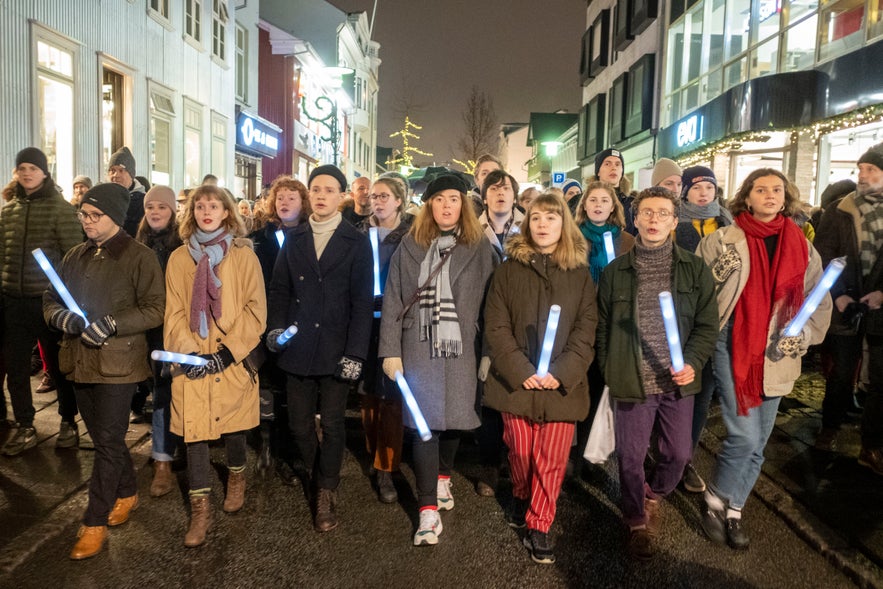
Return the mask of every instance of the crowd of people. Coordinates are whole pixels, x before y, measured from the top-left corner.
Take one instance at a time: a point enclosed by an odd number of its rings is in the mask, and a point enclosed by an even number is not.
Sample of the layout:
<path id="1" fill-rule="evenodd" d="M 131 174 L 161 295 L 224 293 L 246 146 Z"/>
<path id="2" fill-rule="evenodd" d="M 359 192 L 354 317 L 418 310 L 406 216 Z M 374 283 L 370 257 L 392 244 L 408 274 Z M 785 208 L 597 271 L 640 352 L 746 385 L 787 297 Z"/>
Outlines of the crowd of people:
<path id="1" fill-rule="evenodd" d="M 37 445 L 29 366 L 36 345 L 58 392 L 59 448 L 77 446 L 79 412 L 96 448 L 88 505 L 70 558 L 84 560 L 101 552 L 110 527 L 126 523 L 139 502 L 133 464 L 124 439 L 131 412 L 153 395 L 151 498 L 163 497 L 177 487 L 172 460 L 185 458 L 190 514 L 183 542 L 191 548 L 204 544 L 214 516 L 209 442 L 222 440 L 226 458 L 224 513 L 236 513 L 246 502 L 249 430 L 260 440 L 256 469 L 286 464 L 308 491 L 317 533 L 338 528 L 338 492 L 346 446 L 345 411 L 351 391 L 360 395 L 365 442 L 380 502 L 398 502 L 393 477 L 409 444 L 419 514 L 414 546 L 436 545 L 444 529 L 440 512 L 455 508 L 452 476 L 462 432 L 475 429 L 482 465 L 475 492 L 495 497 L 504 463 L 513 488 L 505 516 L 537 564 L 556 562 L 549 533 L 568 466 L 581 461 L 596 411 L 611 403 L 627 552 L 637 559 L 652 558 L 661 521 L 660 502 L 680 484 L 706 499 L 701 525 L 709 540 L 743 550 L 751 542 L 741 514 L 759 473 L 780 400 L 791 391 L 808 347 L 822 343 L 827 388 L 819 447 L 830 451 L 858 380 L 865 388 L 860 463 L 883 476 L 883 149 L 880 143 L 858 159 L 858 183 L 825 191 L 822 214 L 808 215 L 792 182 L 777 169 L 752 171 L 727 200 L 712 169 L 660 159 L 652 171 L 652 187 L 631 191 L 621 152 L 610 148 L 597 154 L 594 177 L 556 189 L 519 191 L 518 182 L 493 155 L 480 157 L 472 176 L 448 171 L 427 179 L 417 200 L 407 179 L 395 173 L 349 181 L 339 167 L 314 167 L 305 183 L 287 175 L 275 179 L 259 202 L 238 201 L 208 175 L 201 186 L 178 193 L 135 176 L 135 159 L 126 147 L 111 155 L 105 184 L 78 175 L 71 207 L 53 183 L 45 154 L 33 147 L 19 152 L 0 216 L 0 261 L 2 265 L 3 351 L 15 430 L 1 451 L 12 458 Z M 718 398 L 727 432 L 712 472 L 699 474 L 692 461 L 713 398 Z M 843 257 L 847 269 L 796 335 L 785 332 L 828 265 Z M 683 363 L 672 360 L 659 294 L 671 294 Z M 29 252 L 42 248 L 78 308 L 48 279 Z M 402 402 L 401 379 L 409 384 L 420 413 Z M 155 350 L 187 355 L 170 363 L 149 360 Z"/>

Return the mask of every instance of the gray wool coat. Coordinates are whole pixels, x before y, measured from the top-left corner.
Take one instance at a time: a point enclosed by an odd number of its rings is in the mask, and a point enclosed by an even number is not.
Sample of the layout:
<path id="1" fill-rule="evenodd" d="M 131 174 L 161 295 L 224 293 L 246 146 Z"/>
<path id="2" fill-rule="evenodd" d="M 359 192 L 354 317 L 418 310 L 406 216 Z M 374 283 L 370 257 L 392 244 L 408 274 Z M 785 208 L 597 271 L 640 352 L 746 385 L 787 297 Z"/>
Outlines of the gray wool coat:
<path id="1" fill-rule="evenodd" d="M 398 320 L 399 315 L 417 290 L 420 267 L 428 250 L 421 247 L 407 234 L 392 257 L 384 294 L 380 331 L 379 358 L 402 357 L 404 374 L 430 428 L 437 431 L 473 429 L 481 425 L 476 411 L 477 365 L 481 342 L 479 320 L 489 280 L 495 265 L 493 248 L 486 238 L 471 246 L 458 244 L 448 260 L 452 290 L 463 342 L 463 353 L 460 357 L 432 358 L 429 340 L 419 341 L 418 304 L 413 305 L 402 319 Z M 403 411 L 403 420 L 406 427 L 415 428 L 414 421 L 408 411 Z"/>

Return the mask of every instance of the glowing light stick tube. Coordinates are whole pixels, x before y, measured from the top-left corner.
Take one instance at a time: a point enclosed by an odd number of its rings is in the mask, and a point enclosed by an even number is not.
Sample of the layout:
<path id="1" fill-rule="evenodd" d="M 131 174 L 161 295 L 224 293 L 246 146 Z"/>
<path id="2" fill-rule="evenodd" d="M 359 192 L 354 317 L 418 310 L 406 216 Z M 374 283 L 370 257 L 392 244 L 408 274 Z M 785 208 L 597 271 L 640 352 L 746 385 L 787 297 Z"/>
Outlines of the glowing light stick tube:
<path id="1" fill-rule="evenodd" d="M 278 336 L 276 342 L 277 346 L 281 347 L 285 345 L 298 331 L 297 326 L 291 325 L 282 333 Z"/>
<path id="2" fill-rule="evenodd" d="M 684 369 L 684 362 L 672 295 L 669 291 L 663 291 L 658 295 L 663 318 L 666 335 L 671 357 L 671 364 L 676 373 Z"/>
<path id="3" fill-rule="evenodd" d="M 420 436 L 423 441 L 427 441 L 431 439 L 432 435 L 424 416 L 410 388 L 401 371 L 396 371 L 394 376 L 397 384 L 401 391 L 407 407 L 414 421 Z"/>
<path id="4" fill-rule="evenodd" d="M 374 285 L 374 297 L 381 295 L 380 275 L 379 242 L 378 229 L 372 226 L 369 230 L 369 237 L 372 249 L 373 257 Z"/>
<path id="5" fill-rule="evenodd" d="M 87 324 L 88 322 L 85 314 L 76 302 L 69 291 L 56 272 L 41 248 L 37 248 L 32 251 L 32 254 L 67 307 L 70 311 L 82 317 Z"/>
<path id="6" fill-rule="evenodd" d="M 612 262 L 615 258 L 615 250 L 614 248 L 612 232 L 608 231 L 603 233 L 603 237 L 605 248 L 607 260 L 608 264 Z"/>
<path id="7" fill-rule="evenodd" d="M 816 310 L 824 297 L 826 296 L 845 268 L 846 260 L 845 256 L 831 261 L 820 280 L 813 289 L 795 316 L 787 325 L 784 330 L 784 335 L 788 337 L 795 337 L 800 335 L 803 328 L 809 319 Z"/>
<path id="8" fill-rule="evenodd" d="M 185 364 L 197 366 L 203 366 L 207 364 L 207 360 L 202 357 L 166 351 L 160 350 L 154 350 L 151 354 L 151 358 L 156 361 L 171 362 L 181 364 Z"/>
<path id="9" fill-rule="evenodd" d="M 276 238 L 280 248 L 281 249 L 284 243 L 285 237 L 285 235 L 282 229 L 278 229 L 275 233 Z"/>
<path id="10" fill-rule="evenodd" d="M 539 362 L 537 368 L 537 375 L 543 377 L 548 374 L 551 357 L 560 317 L 561 309 L 560 305 L 552 305 L 550 309 L 549 316 L 544 337 Z"/>

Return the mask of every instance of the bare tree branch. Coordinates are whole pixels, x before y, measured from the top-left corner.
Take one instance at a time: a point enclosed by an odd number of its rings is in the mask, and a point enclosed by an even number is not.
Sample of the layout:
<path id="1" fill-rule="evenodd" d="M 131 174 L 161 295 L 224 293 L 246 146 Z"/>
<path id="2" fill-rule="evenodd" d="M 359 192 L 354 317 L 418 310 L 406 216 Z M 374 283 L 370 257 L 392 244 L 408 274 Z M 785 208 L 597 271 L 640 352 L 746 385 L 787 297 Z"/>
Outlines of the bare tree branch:
<path id="1" fill-rule="evenodd" d="M 488 153 L 496 155 L 498 150 L 498 139 L 499 127 L 493 103 L 493 99 L 477 87 L 473 86 L 465 107 L 461 114 L 461 118 L 464 128 L 463 135 L 458 142 L 458 148 L 464 161 L 477 160 L 479 156 Z"/>

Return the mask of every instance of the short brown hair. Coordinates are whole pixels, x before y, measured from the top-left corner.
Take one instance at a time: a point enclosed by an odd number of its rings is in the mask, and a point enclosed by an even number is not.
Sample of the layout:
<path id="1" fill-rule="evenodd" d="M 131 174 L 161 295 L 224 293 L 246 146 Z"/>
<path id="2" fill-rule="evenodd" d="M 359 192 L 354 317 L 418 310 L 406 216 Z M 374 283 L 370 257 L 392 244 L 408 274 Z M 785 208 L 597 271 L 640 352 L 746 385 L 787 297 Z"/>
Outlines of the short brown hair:
<path id="1" fill-rule="evenodd" d="M 637 216 L 640 204 L 644 200 L 651 198 L 663 198 L 672 202 L 673 208 L 673 213 L 676 219 L 678 217 L 681 200 L 679 196 L 666 188 L 659 186 L 654 186 L 643 190 L 635 197 L 631 204 L 633 218 Z"/>
<path id="2" fill-rule="evenodd" d="M 607 220 L 607 224 L 611 224 L 623 229 L 625 228 L 625 215 L 623 206 L 617 195 L 614 187 L 610 183 L 599 181 L 592 181 L 587 184 L 578 204 L 576 214 L 576 219 L 577 224 L 581 224 L 589 219 L 585 209 L 585 202 L 590 192 L 597 190 L 604 190 L 611 197 L 613 204 L 613 208 Z"/>
<path id="3" fill-rule="evenodd" d="M 194 214 L 195 203 L 204 198 L 221 202 L 228 213 L 227 217 L 222 221 L 222 227 L 228 231 L 233 237 L 243 237 L 246 233 L 245 227 L 238 211 L 238 207 L 229 193 L 222 188 L 211 185 L 200 185 L 191 192 L 179 228 L 179 233 L 183 241 L 187 243 L 192 235 L 199 229 Z"/>
<path id="4" fill-rule="evenodd" d="M 482 200 L 485 200 L 487 191 L 491 186 L 502 184 L 505 179 L 508 178 L 516 198 L 519 193 L 519 185 L 516 179 L 510 174 L 501 168 L 500 169 L 489 172 L 484 181 L 481 187 L 481 196 Z"/>
<path id="5" fill-rule="evenodd" d="M 754 182 L 759 178 L 767 176 L 775 176 L 783 181 L 785 194 L 785 201 L 784 208 L 781 212 L 782 216 L 791 217 L 800 209 L 800 202 L 796 188 L 793 184 L 781 171 L 771 168 L 761 168 L 755 170 L 748 175 L 743 182 L 735 195 L 731 200 L 729 204 L 729 208 L 734 217 L 745 211 L 751 213 L 747 201 L 753 187 Z"/>

